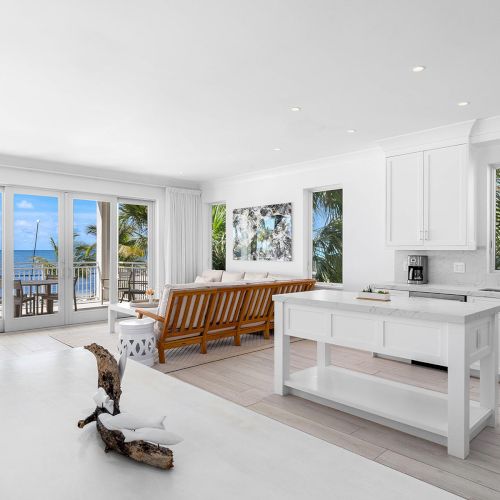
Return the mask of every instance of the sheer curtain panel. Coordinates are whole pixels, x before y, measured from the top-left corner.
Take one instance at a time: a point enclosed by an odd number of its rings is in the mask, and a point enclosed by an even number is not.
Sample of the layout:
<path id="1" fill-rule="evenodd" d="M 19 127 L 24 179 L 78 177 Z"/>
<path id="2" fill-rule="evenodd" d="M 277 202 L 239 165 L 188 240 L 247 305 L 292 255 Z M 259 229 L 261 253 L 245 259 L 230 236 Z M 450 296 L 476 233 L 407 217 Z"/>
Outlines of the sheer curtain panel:
<path id="1" fill-rule="evenodd" d="M 200 271 L 202 262 L 201 191 L 195 190 L 172 188 L 166 188 L 166 208 L 165 233 L 165 258 L 166 282 L 170 284 L 188 283 L 193 282 Z"/>

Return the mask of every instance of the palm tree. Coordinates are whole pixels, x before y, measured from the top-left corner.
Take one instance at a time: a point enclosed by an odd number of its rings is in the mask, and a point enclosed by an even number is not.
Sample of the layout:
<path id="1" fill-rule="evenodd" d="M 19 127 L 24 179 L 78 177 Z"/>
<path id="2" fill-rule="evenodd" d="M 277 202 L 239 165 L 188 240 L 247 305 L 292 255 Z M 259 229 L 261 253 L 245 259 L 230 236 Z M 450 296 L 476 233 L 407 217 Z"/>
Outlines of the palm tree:
<path id="1" fill-rule="evenodd" d="M 118 229 L 118 252 L 120 261 L 144 261 L 147 255 L 148 235 L 148 207 L 145 205 L 129 204 L 119 204 Z M 95 224 L 91 224 L 86 227 L 86 233 L 97 238 L 97 228 Z M 95 253 L 95 243 L 94 243 L 88 247 Z"/>
<path id="2" fill-rule="evenodd" d="M 147 255 L 148 237 L 148 207 L 145 205 L 131 204 L 120 204 L 119 209 L 119 218 L 118 229 L 119 235 L 118 239 L 119 245 L 119 254 L 120 260 L 144 260 Z"/>
<path id="3" fill-rule="evenodd" d="M 495 229 L 495 269 L 498 270 L 500 269 L 500 169 L 496 169 L 496 206 Z"/>
<path id="4" fill-rule="evenodd" d="M 226 270 L 226 204 L 214 204 L 212 207 L 212 268 L 218 270 Z"/>
<path id="5" fill-rule="evenodd" d="M 321 282 L 342 283 L 343 277 L 342 261 L 343 257 L 342 227 L 343 223 L 343 201 L 342 190 L 338 189 L 313 193 L 313 274 L 316 279 Z"/>

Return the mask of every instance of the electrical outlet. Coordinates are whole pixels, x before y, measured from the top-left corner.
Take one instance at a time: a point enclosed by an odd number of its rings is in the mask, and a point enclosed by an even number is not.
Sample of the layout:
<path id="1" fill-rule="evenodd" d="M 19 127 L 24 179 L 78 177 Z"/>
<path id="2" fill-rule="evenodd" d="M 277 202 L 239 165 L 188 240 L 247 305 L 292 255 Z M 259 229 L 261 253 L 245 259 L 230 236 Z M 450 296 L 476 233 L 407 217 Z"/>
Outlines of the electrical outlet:
<path id="1" fill-rule="evenodd" d="M 465 268 L 466 270 L 465 263 L 461 262 L 455 262 L 453 265 L 453 269 L 454 273 L 465 273 Z"/>

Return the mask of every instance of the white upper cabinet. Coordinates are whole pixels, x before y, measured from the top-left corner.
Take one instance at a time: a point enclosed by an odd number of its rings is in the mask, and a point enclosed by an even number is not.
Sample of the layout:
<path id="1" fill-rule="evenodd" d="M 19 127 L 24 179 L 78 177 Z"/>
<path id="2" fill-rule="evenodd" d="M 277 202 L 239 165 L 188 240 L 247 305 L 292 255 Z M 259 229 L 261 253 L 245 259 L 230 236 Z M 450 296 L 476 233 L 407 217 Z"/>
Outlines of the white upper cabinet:
<path id="1" fill-rule="evenodd" d="M 423 157 L 421 153 L 412 153 L 393 157 L 387 159 L 387 229 L 386 233 L 387 243 L 392 246 L 402 246 L 409 245 L 417 247 L 424 244 L 423 221 Z"/>
<path id="2" fill-rule="evenodd" d="M 473 177 L 468 155 L 468 145 L 463 144 L 389 157 L 387 161 L 387 218 L 386 237 L 388 245 L 405 249 L 438 249 L 459 250 L 476 248 L 475 237 L 473 197 Z"/>
<path id="3" fill-rule="evenodd" d="M 467 240 L 467 146 L 462 145 L 453 147 L 442 148 L 424 152 L 424 240 L 426 245 L 443 247 L 454 246 L 466 246 Z"/>

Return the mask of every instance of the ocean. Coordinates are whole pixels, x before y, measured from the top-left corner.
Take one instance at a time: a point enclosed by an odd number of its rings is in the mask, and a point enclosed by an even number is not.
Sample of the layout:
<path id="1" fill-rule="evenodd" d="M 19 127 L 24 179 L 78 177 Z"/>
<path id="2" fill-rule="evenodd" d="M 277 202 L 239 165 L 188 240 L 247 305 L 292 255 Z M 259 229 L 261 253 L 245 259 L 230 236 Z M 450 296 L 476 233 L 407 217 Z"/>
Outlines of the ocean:
<path id="1" fill-rule="evenodd" d="M 14 264 L 31 263 L 33 258 L 33 250 L 14 250 Z M 57 259 L 55 252 L 52 250 L 37 250 L 35 255 L 48 261 L 48 262 L 55 263 Z M 1 250 L 0 255 L 1 257 Z"/>
<path id="2" fill-rule="evenodd" d="M 38 266 L 33 267 L 33 250 L 14 250 L 14 278 L 22 280 L 39 279 L 44 278 L 44 271 Z M 99 285 L 97 282 L 96 269 L 91 266 L 85 270 L 78 270 L 78 279 L 75 287 L 76 295 L 80 297 L 89 297 L 95 294 Z M 57 264 L 57 259 L 56 253 L 52 250 L 37 250 L 35 256 L 43 259 L 50 264 Z M 4 274 L 1 271 L 1 259 L 2 253 L 0 250 L 0 277 Z"/>

